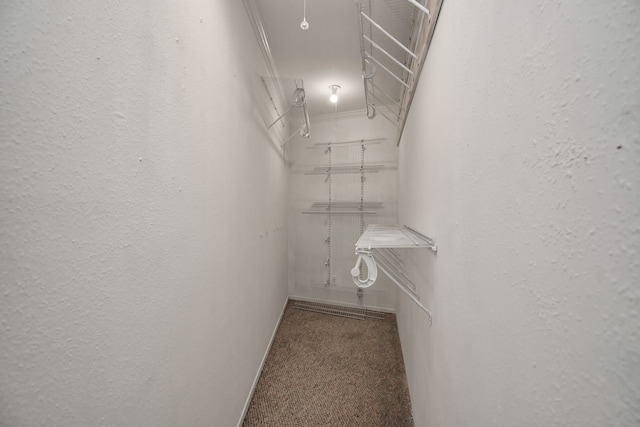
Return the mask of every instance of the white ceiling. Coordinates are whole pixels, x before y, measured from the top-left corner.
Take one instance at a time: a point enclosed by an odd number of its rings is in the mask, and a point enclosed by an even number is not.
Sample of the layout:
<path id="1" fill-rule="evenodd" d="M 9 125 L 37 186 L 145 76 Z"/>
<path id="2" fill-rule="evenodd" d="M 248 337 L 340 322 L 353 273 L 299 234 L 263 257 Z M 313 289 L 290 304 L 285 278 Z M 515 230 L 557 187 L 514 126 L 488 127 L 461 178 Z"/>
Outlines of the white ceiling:
<path id="1" fill-rule="evenodd" d="M 258 6 L 276 68 L 280 77 L 301 78 L 304 82 L 309 114 L 313 116 L 336 113 L 336 105 L 329 102 L 330 85 L 336 84 L 341 86 L 338 92 L 337 112 L 342 112 L 365 109 L 364 90 L 362 81 L 359 30 L 355 2 L 351 0 L 307 0 L 306 9 L 306 18 L 310 28 L 304 31 L 299 27 L 303 17 L 303 0 L 255 0 Z"/>

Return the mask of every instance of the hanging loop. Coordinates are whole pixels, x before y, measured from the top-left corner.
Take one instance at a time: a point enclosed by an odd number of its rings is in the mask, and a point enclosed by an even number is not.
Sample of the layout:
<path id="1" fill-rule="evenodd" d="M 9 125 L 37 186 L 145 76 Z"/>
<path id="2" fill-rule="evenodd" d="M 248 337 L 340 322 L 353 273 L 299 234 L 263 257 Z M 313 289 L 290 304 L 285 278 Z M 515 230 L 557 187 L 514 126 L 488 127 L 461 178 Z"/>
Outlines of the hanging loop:
<path id="1" fill-rule="evenodd" d="M 300 107 L 304 105 L 306 96 L 305 92 L 303 88 L 297 88 L 294 92 L 292 96 L 292 102 L 295 107 Z"/>
<path id="2" fill-rule="evenodd" d="M 371 119 L 375 118 L 376 114 L 376 110 L 373 104 L 369 103 L 368 105 L 367 103 L 367 110 L 366 117 L 369 119 Z"/>
<path id="3" fill-rule="evenodd" d="M 352 279 L 355 285 L 360 288 L 367 288 L 373 285 L 377 278 L 377 267 L 375 261 L 373 257 L 370 253 L 362 253 L 358 254 L 358 258 L 355 267 L 351 271 Z M 365 280 L 360 279 L 360 267 L 363 259 L 365 263 L 367 268 L 367 276 Z"/>
<path id="4" fill-rule="evenodd" d="M 364 60 L 364 66 L 362 72 L 362 74 L 365 79 L 369 79 L 373 78 L 376 73 L 376 65 L 368 58 L 370 57 L 365 57 Z"/>

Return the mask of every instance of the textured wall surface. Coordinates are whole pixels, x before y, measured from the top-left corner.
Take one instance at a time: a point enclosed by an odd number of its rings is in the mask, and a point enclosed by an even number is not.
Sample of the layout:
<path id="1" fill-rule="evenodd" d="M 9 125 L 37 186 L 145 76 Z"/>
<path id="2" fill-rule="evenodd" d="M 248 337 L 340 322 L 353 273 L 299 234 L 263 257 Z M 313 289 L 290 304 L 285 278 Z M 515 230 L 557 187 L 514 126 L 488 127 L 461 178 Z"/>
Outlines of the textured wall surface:
<path id="1" fill-rule="evenodd" d="M 399 298 L 398 320 L 417 426 L 640 426 L 640 4 L 636 1 L 599 2 L 595 1 L 471 2 L 445 0 L 400 148 L 399 171 L 399 220 L 437 239 L 438 255 L 424 255 L 419 290 L 426 305 L 433 310 L 434 322 L 430 329 L 425 316 L 405 298 Z"/>
<path id="2" fill-rule="evenodd" d="M 55 425 L 236 425 L 286 296 L 286 167 L 277 144 L 269 140 L 258 107 L 265 96 L 259 76 L 265 66 L 241 1 L 191 1 L 187 6 L 171 2 L 5 1 L 0 6 L 0 407 L 0 424 L 14 426 Z"/>

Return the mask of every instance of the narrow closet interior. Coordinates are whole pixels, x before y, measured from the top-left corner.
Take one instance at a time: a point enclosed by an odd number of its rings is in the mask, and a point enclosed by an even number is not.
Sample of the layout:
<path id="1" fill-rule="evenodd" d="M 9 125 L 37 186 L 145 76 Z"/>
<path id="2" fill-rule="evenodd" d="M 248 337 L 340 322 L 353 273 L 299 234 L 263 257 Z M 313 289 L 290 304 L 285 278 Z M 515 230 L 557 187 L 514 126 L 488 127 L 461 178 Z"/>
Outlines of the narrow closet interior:
<path id="1" fill-rule="evenodd" d="M 420 257 L 435 257 L 438 251 L 433 239 L 407 226 L 397 224 L 398 148 L 399 143 L 437 19 L 440 1 L 374 0 L 317 3 L 301 0 L 300 26 L 292 25 L 297 16 L 296 2 L 276 2 L 245 0 L 244 2 L 273 75 L 261 77 L 270 105 L 263 114 L 270 137 L 282 151 L 289 170 L 288 199 L 288 304 L 245 413 L 246 427 L 272 423 L 321 425 L 320 419 L 329 424 L 410 426 L 414 423 L 394 314 L 399 297 L 418 305 L 429 326 L 434 317 L 419 294 Z M 369 405 L 357 403 L 382 391 Z M 364 378 L 380 378 L 380 383 L 367 383 Z M 360 359 L 361 354 L 373 354 L 374 360 Z M 334 375 L 339 376 L 330 382 L 333 388 L 323 380 Z M 363 325 L 348 324 L 358 318 Z M 340 321 L 321 316 L 340 316 Z M 359 339 L 369 334 L 369 338 L 359 344 Z M 397 373 L 386 378 L 383 372 Z M 298 374 L 307 381 L 295 380 Z M 389 358 L 374 358 L 394 354 Z"/>
<path id="2" fill-rule="evenodd" d="M 640 7 L 637 1 L 284 0 L 88 1 L 4 0 L 0 10 L 0 425 L 18 426 L 57 425 L 198 426 L 284 425 L 280 410 L 293 416 L 288 425 L 453 425 L 636 426 L 640 424 L 639 256 L 640 240 Z"/>
<path id="3" fill-rule="evenodd" d="M 271 137 L 280 144 L 290 169 L 289 192 L 289 294 L 292 298 L 336 303 L 394 311 L 398 295 L 396 286 L 431 317 L 432 313 L 422 304 L 403 257 L 406 250 L 425 247 L 410 240 L 409 246 L 391 237 L 379 227 L 397 226 L 397 149 L 434 30 L 441 5 L 440 1 L 390 0 L 316 3 L 245 0 L 244 3 L 270 69 L 275 75 L 261 77 L 271 105 L 264 118 Z M 377 248 L 355 246 L 365 232 L 379 243 Z M 299 11 L 301 5 L 300 26 L 282 25 L 289 20 L 295 20 Z M 402 226 L 400 233 L 406 240 L 408 227 Z"/>

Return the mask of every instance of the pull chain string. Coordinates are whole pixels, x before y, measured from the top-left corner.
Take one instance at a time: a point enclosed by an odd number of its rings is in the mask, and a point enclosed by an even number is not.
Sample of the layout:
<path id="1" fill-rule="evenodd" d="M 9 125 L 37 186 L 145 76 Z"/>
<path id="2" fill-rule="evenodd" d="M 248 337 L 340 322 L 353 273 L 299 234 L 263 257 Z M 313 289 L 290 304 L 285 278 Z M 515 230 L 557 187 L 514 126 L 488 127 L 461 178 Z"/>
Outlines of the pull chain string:
<path id="1" fill-rule="evenodd" d="M 309 25 L 307 21 L 306 20 L 306 0 L 303 0 L 303 19 L 301 23 L 300 24 L 300 28 L 303 30 L 307 30 L 309 27 Z"/>

